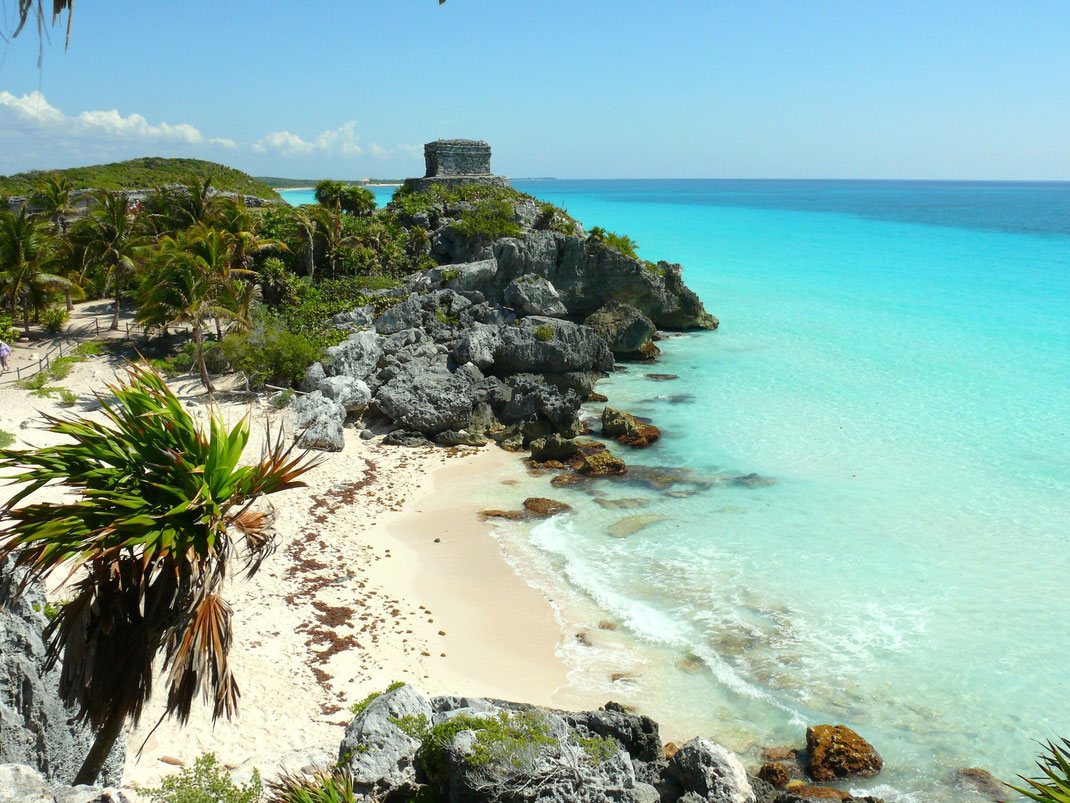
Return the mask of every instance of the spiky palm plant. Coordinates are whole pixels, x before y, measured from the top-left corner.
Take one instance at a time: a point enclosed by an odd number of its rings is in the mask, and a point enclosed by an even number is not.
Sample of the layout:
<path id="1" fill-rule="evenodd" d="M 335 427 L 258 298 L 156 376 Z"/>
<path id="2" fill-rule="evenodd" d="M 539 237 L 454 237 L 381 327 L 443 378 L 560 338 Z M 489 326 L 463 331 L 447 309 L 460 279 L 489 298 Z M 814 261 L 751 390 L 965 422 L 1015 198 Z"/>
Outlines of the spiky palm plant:
<path id="1" fill-rule="evenodd" d="M 250 577 L 271 549 L 267 516 L 249 507 L 258 497 L 302 485 L 298 478 L 315 464 L 269 434 L 259 463 L 238 465 L 250 434 L 246 418 L 229 431 L 214 413 L 206 433 L 156 373 L 131 365 L 126 379 L 108 387 L 114 399 L 101 399 L 104 423 L 84 418 L 44 416 L 51 431 L 68 437 L 70 441 L 33 451 L 0 449 L 0 468 L 15 469 L 10 481 L 24 485 L 5 506 L 7 526 L 0 534 L 0 559 L 10 555 L 27 570 L 22 586 L 62 570 L 74 595 L 47 628 L 49 667 L 62 660 L 61 695 L 98 734 L 74 782 L 93 783 L 128 718 L 136 724 L 153 689 L 154 661 L 162 654 L 161 668 L 166 674 L 166 714 L 185 722 L 198 695 L 211 706 L 213 718 L 235 713 L 240 693 L 228 661 L 232 640 L 230 608 L 221 595 L 224 582 L 236 558 Z M 73 492 L 65 501 L 19 504 L 31 494 L 52 483 Z"/>
<path id="2" fill-rule="evenodd" d="M 1032 800 L 1042 803 L 1070 803 L 1070 740 L 1063 738 L 1060 745 L 1050 740 L 1044 746 L 1044 751 L 1036 762 L 1043 775 L 1033 779 L 1018 776 L 1027 784 L 1027 788 L 1007 784 L 1010 788 Z"/>
<path id="3" fill-rule="evenodd" d="M 319 771 L 297 775 L 285 773 L 268 785 L 269 803 L 356 803 L 357 799 L 354 790 L 352 776 L 347 770 L 336 769 L 332 771 Z"/>

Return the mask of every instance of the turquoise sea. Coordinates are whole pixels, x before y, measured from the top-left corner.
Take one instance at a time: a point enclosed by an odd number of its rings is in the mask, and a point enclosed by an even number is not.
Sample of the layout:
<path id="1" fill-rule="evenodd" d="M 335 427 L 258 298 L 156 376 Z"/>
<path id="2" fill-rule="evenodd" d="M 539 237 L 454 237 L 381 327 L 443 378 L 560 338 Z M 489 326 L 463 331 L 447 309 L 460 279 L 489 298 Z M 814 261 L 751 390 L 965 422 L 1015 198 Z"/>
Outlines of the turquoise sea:
<path id="1" fill-rule="evenodd" d="M 568 642 L 575 680 L 642 708 L 684 735 L 711 734 L 756 763 L 761 745 L 802 744 L 805 724 L 843 721 L 867 737 L 884 754 L 886 770 L 872 781 L 848 785 L 902 801 L 982 800 L 954 784 L 957 768 L 979 766 L 1006 780 L 1031 771 L 1037 740 L 1070 734 L 1070 196 L 1070 184 L 804 181 L 558 181 L 514 182 L 518 188 L 563 206 L 578 220 L 634 236 L 643 257 L 681 262 L 685 279 L 722 323 L 719 331 L 668 338 L 657 366 L 629 365 L 598 385 L 614 405 L 653 419 L 665 435 L 645 452 L 616 448 L 629 463 L 688 469 L 692 481 L 663 489 L 610 481 L 581 489 L 550 489 L 546 477 L 486 490 L 488 504 L 516 506 L 527 495 L 550 495 L 572 504 L 576 512 L 530 527 L 507 525 L 498 535 L 515 566 L 551 596 L 569 633 L 583 631 L 592 646 Z M 665 517 L 626 537 L 610 535 L 611 525 L 636 514 Z M 747 488 L 731 481 L 752 471 L 775 484 Z M 649 379 L 654 372 L 679 376 L 667 382 Z"/>

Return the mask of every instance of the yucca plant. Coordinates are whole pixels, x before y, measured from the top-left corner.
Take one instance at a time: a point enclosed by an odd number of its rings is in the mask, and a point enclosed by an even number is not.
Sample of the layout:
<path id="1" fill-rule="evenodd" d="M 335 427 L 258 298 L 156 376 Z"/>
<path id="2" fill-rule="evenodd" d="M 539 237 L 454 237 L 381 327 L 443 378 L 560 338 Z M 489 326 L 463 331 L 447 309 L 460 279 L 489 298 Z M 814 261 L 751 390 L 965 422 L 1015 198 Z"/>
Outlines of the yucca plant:
<path id="1" fill-rule="evenodd" d="M 211 706 L 213 718 L 235 714 L 240 692 L 227 660 L 232 642 L 231 610 L 221 593 L 235 558 L 250 577 L 271 550 L 268 515 L 249 508 L 258 497 L 302 485 L 298 478 L 315 464 L 269 433 L 259 463 L 239 465 L 250 434 L 247 418 L 228 431 L 215 413 L 205 433 L 157 373 L 132 365 L 125 380 L 107 386 L 114 398 L 100 398 L 105 423 L 85 418 L 44 416 L 49 430 L 70 439 L 62 444 L 29 451 L 0 449 L 0 468 L 17 470 L 6 478 L 22 485 L 5 507 L 7 525 L 0 533 L 0 560 L 11 554 L 26 571 L 21 586 L 63 570 L 72 597 L 46 629 L 48 667 L 62 661 L 60 694 L 98 734 L 74 782 L 93 783 L 128 717 L 136 724 L 151 693 L 158 654 L 167 679 L 166 713 L 185 722 L 198 695 Z M 72 492 L 61 501 L 20 504 L 30 495 L 52 483 Z"/>
<path id="2" fill-rule="evenodd" d="M 300 774 L 285 773 L 268 785 L 269 803 L 354 803 L 357 799 L 354 792 L 352 778 L 348 771 L 341 769 Z"/>
<path id="3" fill-rule="evenodd" d="M 1042 803 L 1070 803 L 1070 740 L 1063 738 L 1060 745 L 1050 741 L 1042 745 L 1044 749 L 1036 763 L 1043 775 L 1033 779 L 1019 776 L 1028 786 L 1028 788 L 1007 784 L 1010 788 L 1032 800 Z"/>

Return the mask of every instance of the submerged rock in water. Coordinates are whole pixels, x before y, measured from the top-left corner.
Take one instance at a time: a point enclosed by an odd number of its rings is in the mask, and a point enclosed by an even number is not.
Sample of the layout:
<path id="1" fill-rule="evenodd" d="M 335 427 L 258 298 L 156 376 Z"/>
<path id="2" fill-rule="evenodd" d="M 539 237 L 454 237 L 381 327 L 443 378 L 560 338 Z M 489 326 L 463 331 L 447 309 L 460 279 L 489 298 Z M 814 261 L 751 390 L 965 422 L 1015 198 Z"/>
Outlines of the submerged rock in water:
<path id="1" fill-rule="evenodd" d="M 883 765 L 883 760 L 874 748 L 856 732 L 844 725 L 818 725 L 807 729 L 806 733 L 808 757 L 807 772 L 813 780 L 822 782 L 851 777 L 870 777 L 878 774 Z"/>
<path id="2" fill-rule="evenodd" d="M 678 375 L 673 374 L 655 373 L 646 374 L 646 378 L 655 381 L 668 381 L 678 379 Z"/>
<path id="3" fill-rule="evenodd" d="M 777 803 L 797 803 L 804 803 L 805 801 L 820 800 L 849 801 L 853 799 L 850 794 L 841 790 L 829 787 L 819 787 L 807 785 L 800 782 L 795 782 L 788 785 L 785 790 L 786 794 L 777 796 Z"/>
<path id="4" fill-rule="evenodd" d="M 640 514 L 622 518 L 608 527 L 609 534 L 615 537 L 621 538 L 629 536 L 637 532 L 661 521 L 667 520 L 670 517 L 654 514 Z"/>
<path id="5" fill-rule="evenodd" d="M 731 484 L 738 486 L 751 488 L 771 486 L 777 482 L 774 478 L 765 477 L 752 472 L 752 473 L 731 478 Z"/>
<path id="6" fill-rule="evenodd" d="M 644 498 L 634 497 L 625 497 L 623 498 L 596 498 L 594 501 L 603 508 L 610 509 L 628 509 L 649 506 L 650 500 Z"/>
<path id="7" fill-rule="evenodd" d="M 956 773 L 956 778 L 961 785 L 988 797 L 995 801 L 1002 801 L 1008 789 L 994 776 L 986 770 L 975 767 L 961 768 Z"/>
<path id="8" fill-rule="evenodd" d="M 708 490 L 714 483 L 711 478 L 697 473 L 690 468 L 682 467 L 639 465 L 631 465 L 627 476 L 618 479 L 621 481 L 659 491 L 664 491 L 679 485 L 685 485 L 700 491 Z"/>
<path id="9" fill-rule="evenodd" d="M 569 505 L 558 501 L 546 498 L 537 497 L 525 499 L 523 503 L 524 508 L 528 515 L 533 518 L 547 518 L 573 510 Z"/>
<path id="10" fill-rule="evenodd" d="M 646 448 L 658 440 L 661 434 L 660 430 L 654 425 L 640 421 L 636 416 L 608 406 L 603 409 L 601 420 L 603 434 L 633 448 Z"/>

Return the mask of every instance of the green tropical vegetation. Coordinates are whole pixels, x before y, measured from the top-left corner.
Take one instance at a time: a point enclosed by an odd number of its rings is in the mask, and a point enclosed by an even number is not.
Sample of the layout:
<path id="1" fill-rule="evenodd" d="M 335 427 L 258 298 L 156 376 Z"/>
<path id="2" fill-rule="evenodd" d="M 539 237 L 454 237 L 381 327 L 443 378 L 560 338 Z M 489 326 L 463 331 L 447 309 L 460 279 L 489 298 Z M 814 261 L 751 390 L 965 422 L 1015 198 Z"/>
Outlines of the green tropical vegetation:
<path id="1" fill-rule="evenodd" d="M 63 570 L 70 599 L 45 631 L 48 667 L 61 663 L 60 696 L 98 734 L 73 783 L 93 783 L 128 719 L 136 724 L 151 693 L 157 670 L 166 677 L 166 713 L 185 723 L 198 696 L 209 702 L 213 718 L 235 714 L 240 691 L 229 664 L 232 613 L 222 595 L 225 581 L 237 562 L 245 574 L 253 575 L 270 549 L 269 516 L 250 507 L 260 497 L 301 485 L 300 476 L 315 464 L 270 434 L 258 463 L 239 465 L 250 435 L 247 418 L 228 430 L 214 413 L 205 432 L 156 372 L 130 365 L 126 379 L 108 386 L 111 398 L 100 398 L 104 420 L 44 415 L 49 431 L 66 436 L 64 443 L 34 451 L 0 449 L 0 468 L 12 470 L 9 479 L 23 485 L 5 506 L 5 527 L 0 533 L 0 560 L 11 555 L 26 572 L 22 586 Z M 27 497 L 50 483 L 67 489 L 62 501 L 21 504 Z M 83 568 L 76 581 L 67 574 L 72 565 Z"/>
<path id="2" fill-rule="evenodd" d="M 48 171 L 29 171 L 0 177 L 0 194 L 11 196 L 33 195 L 39 193 L 39 184 L 50 179 L 65 181 L 72 190 L 89 188 L 115 190 L 149 189 L 154 187 L 180 183 L 188 176 L 195 175 L 202 179 L 210 178 L 213 187 L 218 190 L 276 200 L 281 198 L 271 186 L 240 171 L 215 162 L 186 158 L 143 157 L 120 162 Z"/>
<path id="3" fill-rule="evenodd" d="M 601 242 L 613 249 L 626 256 L 638 259 L 636 251 L 638 245 L 634 239 L 626 235 L 619 235 L 597 226 L 591 228 L 588 234 L 589 239 Z M 654 268 L 656 271 L 656 264 Z"/>
<path id="4" fill-rule="evenodd" d="M 1063 738 L 1060 744 L 1050 740 L 1043 745 L 1043 751 L 1036 762 L 1042 774 L 1032 779 L 1020 776 L 1025 785 L 1022 787 L 1009 785 L 1011 789 L 1038 803 L 1070 803 L 1070 739 Z"/>
<path id="5" fill-rule="evenodd" d="M 192 766 L 184 767 L 178 772 L 163 779 L 160 786 L 155 788 L 137 788 L 138 793 L 152 803 L 258 803 L 263 800 L 263 787 L 259 774 L 255 769 L 250 783 L 238 785 L 233 782 L 226 768 L 219 763 L 214 754 L 208 753 L 197 758 Z"/>
<path id="6" fill-rule="evenodd" d="M 276 190 L 298 189 L 314 187 L 321 179 L 301 179 L 278 177 L 258 176 L 254 179 Z M 403 184 L 403 179 L 377 178 L 371 178 L 366 181 L 362 180 L 342 180 L 342 184 L 363 186 L 380 185 L 399 185 Z"/>

